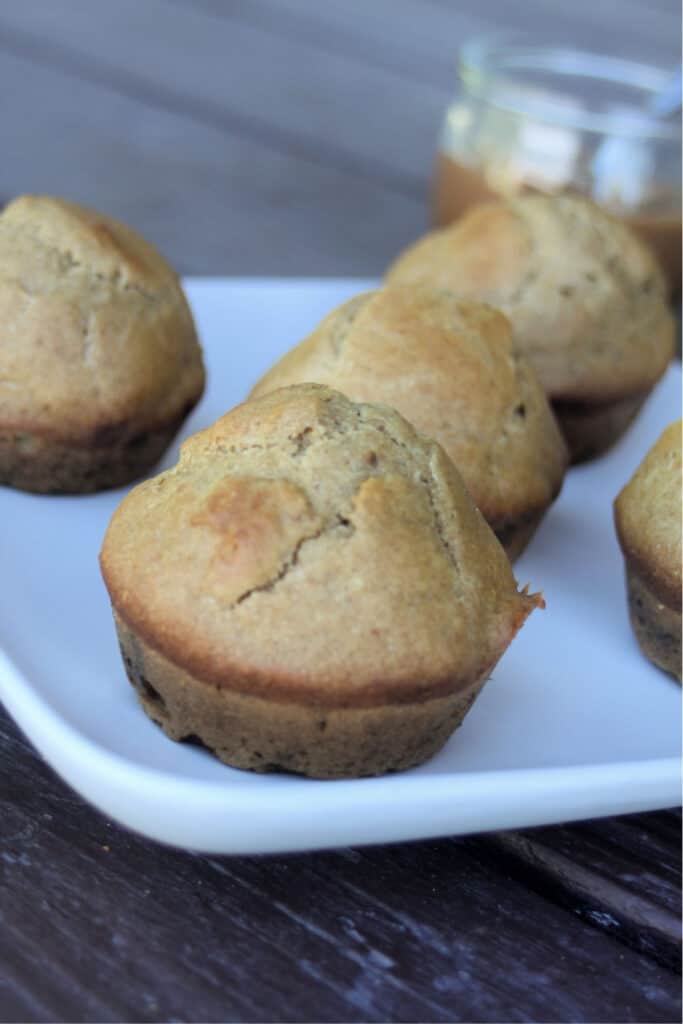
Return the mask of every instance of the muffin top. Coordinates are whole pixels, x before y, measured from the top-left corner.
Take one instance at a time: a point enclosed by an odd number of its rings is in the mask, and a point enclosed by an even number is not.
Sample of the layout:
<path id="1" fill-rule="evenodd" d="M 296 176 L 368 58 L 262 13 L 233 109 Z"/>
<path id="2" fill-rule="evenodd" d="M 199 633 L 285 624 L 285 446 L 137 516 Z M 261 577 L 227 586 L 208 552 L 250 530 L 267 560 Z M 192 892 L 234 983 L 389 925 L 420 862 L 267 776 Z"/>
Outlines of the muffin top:
<path id="1" fill-rule="evenodd" d="M 668 427 L 648 453 L 615 501 L 615 519 L 620 543 L 624 552 L 655 591 L 662 601 L 672 607 L 680 607 L 681 600 L 682 526 L 681 496 L 682 490 L 681 431 L 683 422 L 679 420 Z"/>
<path id="2" fill-rule="evenodd" d="M 674 329 L 663 275 L 653 255 L 630 229 L 595 205 L 578 197 L 533 195 L 477 206 L 452 226 L 426 235 L 399 257 L 387 273 L 390 283 L 428 281 L 465 297 L 482 300 L 504 311 L 512 321 L 516 344 L 535 366 L 546 392 L 554 399 L 585 401 L 617 400 L 647 390 L 663 374 L 673 353 Z"/>
<path id="3" fill-rule="evenodd" d="M 457 466 L 478 507 L 493 526 L 545 508 L 559 492 L 568 459 L 564 442 L 538 379 L 528 362 L 513 347 L 509 322 L 502 314 L 482 304 L 457 299 L 450 291 L 426 286 L 390 285 L 385 289 L 357 296 L 329 314 L 310 336 L 284 356 L 254 387 L 252 396 L 283 386 L 312 380 L 337 388 L 354 400 L 383 402 L 395 408 L 421 432 L 438 441 Z"/>
<path id="4" fill-rule="evenodd" d="M 109 432 L 162 426 L 183 412 L 200 395 L 204 381 L 202 358 L 192 317 L 175 273 L 153 247 L 133 231 L 110 218 L 57 198 L 25 195 L 9 204 L 0 215 L 0 429 L 26 430 L 61 442 L 95 440 Z"/>
<path id="5" fill-rule="evenodd" d="M 317 702 L 322 706 L 374 706 L 390 700 L 419 701 L 467 687 L 494 664 L 539 598 L 518 593 L 507 556 L 469 497 L 457 471 L 438 445 L 419 435 L 398 413 L 385 407 L 353 403 L 331 388 L 310 384 L 281 389 L 241 405 L 183 444 L 178 465 L 133 489 L 116 511 L 104 540 L 100 563 L 115 610 L 145 641 L 201 679 L 223 687 L 286 701 Z"/>

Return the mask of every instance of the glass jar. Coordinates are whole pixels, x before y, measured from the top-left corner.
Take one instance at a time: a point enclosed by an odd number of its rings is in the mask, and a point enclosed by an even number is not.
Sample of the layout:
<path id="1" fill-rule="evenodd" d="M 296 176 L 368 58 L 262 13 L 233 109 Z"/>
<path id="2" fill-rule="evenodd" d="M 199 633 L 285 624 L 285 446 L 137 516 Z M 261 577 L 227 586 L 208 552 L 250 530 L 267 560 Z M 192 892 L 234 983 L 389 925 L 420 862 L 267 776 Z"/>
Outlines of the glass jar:
<path id="1" fill-rule="evenodd" d="M 472 41 L 463 47 L 458 64 L 460 88 L 444 119 L 435 172 L 433 200 L 434 222 L 443 226 L 460 216 L 473 202 L 528 191 L 551 193 L 570 189 L 585 194 L 631 224 L 655 248 L 675 292 L 681 288 L 681 138 L 680 115 L 660 119 L 654 114 L 653 101 L 671 80 L 671 73 L 648 65 L 571 48 L 545 45 L 521 37 L 507 36 Z"/>

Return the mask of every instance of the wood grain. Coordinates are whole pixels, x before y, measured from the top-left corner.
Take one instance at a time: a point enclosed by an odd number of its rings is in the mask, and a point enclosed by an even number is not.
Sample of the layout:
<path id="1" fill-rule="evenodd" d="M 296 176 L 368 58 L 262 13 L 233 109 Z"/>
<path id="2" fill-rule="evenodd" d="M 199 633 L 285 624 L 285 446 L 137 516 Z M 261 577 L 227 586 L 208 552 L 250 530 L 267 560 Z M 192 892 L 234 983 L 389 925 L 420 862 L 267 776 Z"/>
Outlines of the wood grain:
<path id="1" fill-rule="evenodd" d="M 0 813 L 4 831 L 0 861 L 0 956 L 6 993 L 30 993 L 29 1019 L 92 1020 L 502 1020 L 641 1021 L 677 1019 L 679 982 L 665 967 L 606 938 L 601 931 L 531 889 L 506 870 L 505 860 L 492 861 L 480 840 L 452 840 L 281 857 L 223 858 L 199 856 L 154 845 L 109 823 L 71 794 L 29 750 L 8 721 L 2 722 Z"/>
<path id="2" fill-rule="evenodd" d="M 625 819 L 590 823 L 569 828 L 537 829 L 527 833 L 500 833 L 483 842 L 491 845 L 495 860 L 503 850 L 512 857 L 514 875 L 543 895 L 547 895 L 585 920 L 596 924 L 630 947 L 651 956 L 680 973 L 681 969 L 681 867 L 671 859 L 671 849 L 680 839 L 680 812 L 647 817 L 635 815 Z"/>
<path id="3" fill-rule="evenodd" d="M 316 0 L 244 0 L 226 5 L 220 0 L 168 0 L 175 3 L 197 6 L 228 18 L 239 18 L 276 32 L 280 37 L 295 33 L 325 47 L 331 45 L 353 55 L 363 54 L 367 60 L 399 70 L 404 77 L 413 77 L 452 87 L 457 49 L 467 37 L 495 32 L 526 32 L 556 42 L 591 48 L 615 56 L 637 55 L 641 59 L 673 67 L 680 58 L 680 7 L 672 0 L 604 0 L 600 5 L 583 0 L 568 5 L 540 0 L 526 0 L 522 8 L 499 0 L 464 0 L 456 4 L 451 0 L 371 0 L 345 0 L 344 4 L 326 5 L 324 11 Z"/>
<path id="4" fill-rule="evenodd" d="M 174 112 L 96 84 L 73 79 L 69 72 L 33 64 L 29 58 L 4 53 L 0 65 L 0 93 L 9 95 L 17 78 L 25 82 L 20 100 L 23 116 L 15 121 L 11 147 L 22 154 L 19 168 L 9 158 L 0 161 L 0 195 L 6 198 L 23 191 L 56 193 L 93 205 L 135 226 L 159 246 L 180 272 L 289 275 L 302 271 L 319 275 L 380 273 L 394 252 L 425 227 L 424 203 L 401 196 L 362 175 L 339 171 L 294 153 L 275 152 L 259 142 L 232 134 L 227 124 L 220 128 Z M 45 159 L 45 136 L 53 140 L 49 161 Z M 75 88 L 79 94 L 78 107 L 67 100 Z M 85 130 L 89 144 L 81 145 Z M 187 198 L 200 195 L 201 203 Z"/>
<path id="5" fill-rule="evenodd" d="M 12 9 L 12 16 L 0 9 L 1 46 L 18 49 L 87 81 L 106 83 L 112 90 L 129 92 L 163 106 L 237 131 L 240 135 L 287 152 L 293 152 L 336 169 L 365 174 L 402 193 L 421 194 L 425 171 L 429 170 L 439 120 L 444 108 L 445 90 L 415 81 L 406 82 L 400 74 L 339 54 L 324 52 L 292 35 L 286 41 L 249 24 L 159 0 L 119 0 L 113 5 L 103 5 L 95 17 L 89 0 L 70 0 L 74 18 L 65 23 L 58 5 L 38 2 Z M 129 45 L 113 51 L 109 41 L 125 23 Z M 50 39 L 39 39 L 34 32 L 37 18 Z M 292 69 L 306 69 L 305 75 L 292 74 Z"/>

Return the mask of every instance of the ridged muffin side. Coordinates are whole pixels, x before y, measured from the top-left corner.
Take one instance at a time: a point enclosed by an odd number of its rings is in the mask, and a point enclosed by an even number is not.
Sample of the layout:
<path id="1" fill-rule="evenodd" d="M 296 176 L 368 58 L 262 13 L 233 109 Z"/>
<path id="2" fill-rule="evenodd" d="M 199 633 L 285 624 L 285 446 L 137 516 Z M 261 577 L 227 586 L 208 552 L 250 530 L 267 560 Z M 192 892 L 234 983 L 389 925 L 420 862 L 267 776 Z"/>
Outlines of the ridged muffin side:
<path id="1" fill-rule="evenodd" d="M 677 421 L 666 429 L 619 494 L 614 505 L 615 524 L 620 545 L 624 554 L 630 619 L 637 639 L 645 655 L 661 668 L 681 680 L 682 526 L 681 502 L 682 498 L 681 437 L 682 421 Z"/>

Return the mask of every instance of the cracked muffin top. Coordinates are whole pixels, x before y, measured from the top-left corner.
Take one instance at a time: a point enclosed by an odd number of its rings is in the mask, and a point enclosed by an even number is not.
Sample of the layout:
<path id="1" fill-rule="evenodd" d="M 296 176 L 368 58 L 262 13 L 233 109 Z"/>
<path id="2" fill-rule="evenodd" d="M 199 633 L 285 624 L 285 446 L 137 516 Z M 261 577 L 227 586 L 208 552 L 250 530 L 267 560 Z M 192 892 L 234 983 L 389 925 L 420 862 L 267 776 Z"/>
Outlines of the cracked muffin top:
<path id="1" fill-rule="evenodd" d="M 660 599 L 671 607 L 680 607 L 682 582 L 682 510 L 681 506 L 682 460 L 681 434 L 683 421 L 679 420 L 668 426 L 637 468 L 633 476 L 617 497 L 614 507 L 616 527 L 622 549 L 643 577 L 653 588 Z"/>
<path id="2" fill-rule="evenodd" d="M 116 510 L 104 541 L 100 563 L 115 611 L 153 648 L 213 685 L 283 701 L 317 701 L 322 706 L 373 706 L 388 700 L 419 701 L 465 688 L 495 663 L 540 597 L 518 592 L 507 556 L 469 497 L 457 471 L 439 445 L 418 434 L 398 413 L 384 406 L 357 404 L 325 386 L 307 384 L 281 389 L 245 403 L 184 443 L 177 466 L 136 487 Z"/>
<path id="3" fill-rule="evenodd" d="M 23 196 L 10 203 L 0 215 L 0 429 L 24 431 L 57 441 L 82 443 L 114 434 L 163 426 L 195 403 L 204 386 L 204 370 L 192 316 L 175 273 L 155 249 L 133 231 L 110 218 L 63 200 L 40 196 Z"/>
<path id="4" fill-rule="evenodd" d="M 383 402 L 395 408 L 420 431 L 437 440 L 454 461 L 477 505 L 494 530 L 525 515 L 540 514 L 559 492 L 567 462 L 565 443 L 531 364 L 513 348 L 509 322 L 501 313 L 480 303 L 460 300 L 447 290 L 423 286 L 389 285 L 385 289 L 356 296 L 329 314 L 307 338 L 289 352 L 254 386 L 252 397 L 283 386 L 312 380 L 338 389 L 354 400 Z"/>
<path id="5" fill-rule="evenodd" d="M 673 354 L 674 326 L 663 275 L 650 250 L 624 224 L 590 202 L 577 196 L 533 196 L 480 205 L 449 228 L 431 232 L 405 251 L 388 270 L 387 281 L 398 283 L 428 282 L 451 290 L 461 296 L 486 302 L 504 311 L 512 322 L 516 344 L 535 366 L 545 390 L 554 399 L 581 401 L 612 401 L 648 390 L 664 372 Z"/>

